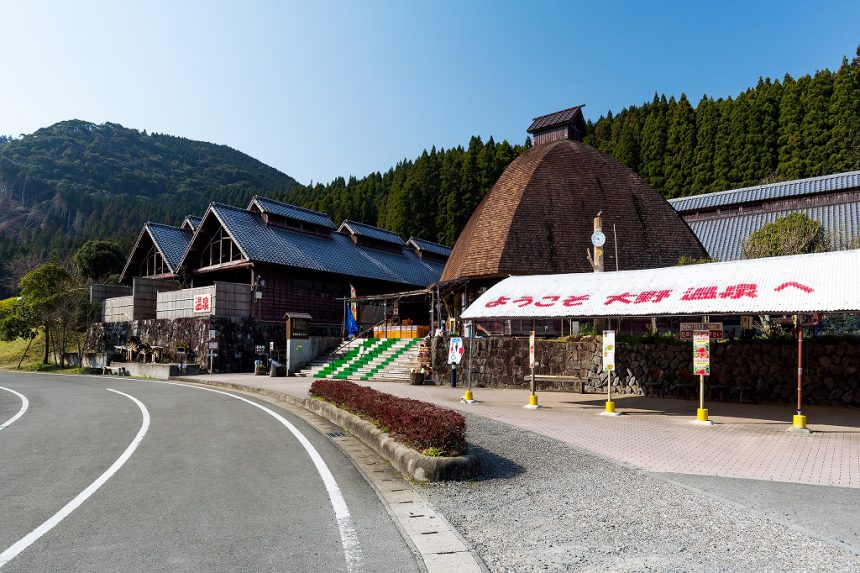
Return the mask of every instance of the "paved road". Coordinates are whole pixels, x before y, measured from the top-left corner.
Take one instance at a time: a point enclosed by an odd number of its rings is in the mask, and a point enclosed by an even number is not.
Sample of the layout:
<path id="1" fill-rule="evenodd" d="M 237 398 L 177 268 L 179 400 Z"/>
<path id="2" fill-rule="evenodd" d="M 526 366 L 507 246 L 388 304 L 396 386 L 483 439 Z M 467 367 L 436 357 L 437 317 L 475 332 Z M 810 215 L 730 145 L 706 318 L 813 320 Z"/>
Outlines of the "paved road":
<path id="1" fill-rule="evenodd" d="M 23 394 L 30 402 L 26 412 L 0 432 L 0 569 L 6 571 L 419 571 L 415 557 L 377 496 L 348 459 L 323 436 L 284 410 L 258 401 L 306 437 L 305 444 L 283 422 L 244 399 L 191 387 L 121 379 L 0 373 L 0 427 L 21 410 L 22 400 L 9 390 Z M 44 534 L 38 528 L 77 497 L 91 493 Z M 99 482 L 112 468 L 116 471 L 98 487 Z"/>

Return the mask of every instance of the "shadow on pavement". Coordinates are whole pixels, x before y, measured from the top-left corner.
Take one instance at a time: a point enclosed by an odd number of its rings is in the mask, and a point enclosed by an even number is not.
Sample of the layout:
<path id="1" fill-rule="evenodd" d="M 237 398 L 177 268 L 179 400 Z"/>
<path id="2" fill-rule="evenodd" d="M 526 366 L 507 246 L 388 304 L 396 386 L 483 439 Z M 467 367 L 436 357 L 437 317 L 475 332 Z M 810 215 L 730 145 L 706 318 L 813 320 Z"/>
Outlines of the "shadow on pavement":
<path id="1" fill-rule="evenodd" d="M 522 466 L 489 450 L 473 444 L 468 445 L 471 450 L 478 454 L 481 461 L 481 471 L 479 476 L 472 481 L 484 481 L 494 479 L 511 479 L 525 473 L 527 469 Z"/>

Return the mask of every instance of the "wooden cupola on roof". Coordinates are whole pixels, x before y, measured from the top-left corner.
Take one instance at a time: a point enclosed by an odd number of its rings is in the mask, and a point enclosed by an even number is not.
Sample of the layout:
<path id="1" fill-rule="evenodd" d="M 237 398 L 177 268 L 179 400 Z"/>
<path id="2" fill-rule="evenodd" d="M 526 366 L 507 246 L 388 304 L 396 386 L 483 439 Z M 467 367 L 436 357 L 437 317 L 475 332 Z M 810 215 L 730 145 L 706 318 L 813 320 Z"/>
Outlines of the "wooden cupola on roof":
<path id="1" fill-rule="evenodd" d="M 576 141 L 582 141 L 585 135 L 586 127 L 582 111 L 584 104 L 534 118 L 527 132 L 532 135 L 534 146 L 553 142 L 562 139 L 570 139 Z"/>
<path id="2" fill-rule="evenodd" d="M 400 252 L 405 244 L 402 238 L 395 233 L 387 230 L 346 219 L 337 231 L 350 237 L 353 242 L 358 245 L 396 252 Z"/>
<path id="3" fill-rule="evenodd" d="M 265 224 L 321 235 L 328 236 L 335 226 L 329 217 L 323 213 L 259 196 L 253 197 L 246 210 L 255 213 L 259 213 Z"/>

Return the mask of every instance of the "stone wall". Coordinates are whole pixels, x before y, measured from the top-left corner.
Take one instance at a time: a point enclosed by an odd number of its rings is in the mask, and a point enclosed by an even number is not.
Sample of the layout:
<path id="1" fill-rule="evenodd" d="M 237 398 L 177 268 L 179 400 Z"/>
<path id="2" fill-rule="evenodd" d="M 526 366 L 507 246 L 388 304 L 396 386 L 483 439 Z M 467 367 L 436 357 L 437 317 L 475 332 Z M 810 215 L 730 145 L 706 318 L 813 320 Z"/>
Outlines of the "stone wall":
<path id="1" fill-rule="evenodd" d="M 284 323 L 261 322 L 252 318 L 202 317 L 203 318 L 153 319 L 111 324 L 95 323 L 89 327 L 84 348 L 90 352 L 113 351 L 115 346 L 123 346 L 131 336 L 138 336 L 144 343 L 165 348 L 165 360 L 177 361 L 176 348 L 185 347 L 189 353 L 186 359 L 189 363 L 196 363 L 208 371 L 209 365 L 208 352 L 209 330 L 217 330 L 219 347 L 213 368 L 218 372 L 252 372 L 256 357 L 255 346 L 260 345 L 265 347 L 267 353 L 271 341 L 280 352 L 283 359 L 286 346 Z M 314 344 L 313 349 L 326 348 L 337 343 L 327 339 L 323 344 Z"/>
<path id="2" fill-rule="evenodd" d="M 712 344 L 712 367 L 727 385 L 742 383 L 765 401 L 791 402 L 796 394 L 797 342 L 791 339 L 776 341 L 737 341 Z M 804 399 L 805 403 L 860 406 L 860 339 L 804 339 Z M 616 372 L 613 376 L 613 391 L 625 394 L 643 394 L 650 369 L 656 367 L 664 371 L 668 379 L 677 379 L 684 370 L 692 371 L 692 345 L 676 342 L 630 343 L 619 341 L 616 352 Z M 583 381 L 586 392 L 606 391 L 607 376 L 602 370 L 601 337 L 584 337 L 575 341 L 536 340 L 536 374 L 574 377 Z M 473 386 L 501 388 L 528 388 L 528 338 L 490 337 L 471 340 L 475 357 L 472 369 Z M 436 384 L 447 384 L 450 380 L 450 368 L 447 364 L 447 338 L 435 337 L 432 348 L 433 379 Z M 465 338 L 466 353 L 458 370 L 460 384 L 466 382 L 470 364 L 470 340 Z M 573 385 L 569 382 L 537 382 L 538 390 L 571 390 Z"/>

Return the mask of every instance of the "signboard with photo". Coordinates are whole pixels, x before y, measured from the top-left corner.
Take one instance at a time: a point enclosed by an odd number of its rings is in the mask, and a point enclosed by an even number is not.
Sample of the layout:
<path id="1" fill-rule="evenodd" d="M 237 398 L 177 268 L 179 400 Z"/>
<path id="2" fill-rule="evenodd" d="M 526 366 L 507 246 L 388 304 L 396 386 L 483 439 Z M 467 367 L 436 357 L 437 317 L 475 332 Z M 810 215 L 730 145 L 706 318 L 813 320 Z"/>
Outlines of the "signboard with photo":
<path id="1" fill-rule="evenodd" d="M 535 364 L 535 332 L 531 331 L 529 342 L 529 367 L 534 370 Z"/>
<path id="2" fill-rule="evenodd" d="M 464 352 L 464 347 L 462 337 L 451 337 L 449 344 L 449 353 L 448 364 L 460 364 Z"/>
<path id="3" fill-rule="evenodd" d="M 603 371 L 608 372 L 615 370 L 615 332 L 612 330 L 605 330 L 603 333 Z"/>
<path id="4" fill-rule="evenodd" d="M 696 330 L 693 336 L 693 355 L 694 375 L 710 375 L 710 332 L 706 330 Z"/>

